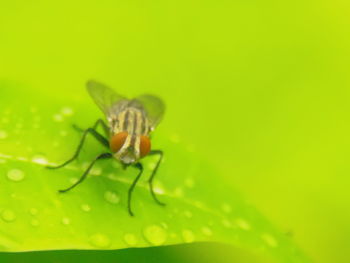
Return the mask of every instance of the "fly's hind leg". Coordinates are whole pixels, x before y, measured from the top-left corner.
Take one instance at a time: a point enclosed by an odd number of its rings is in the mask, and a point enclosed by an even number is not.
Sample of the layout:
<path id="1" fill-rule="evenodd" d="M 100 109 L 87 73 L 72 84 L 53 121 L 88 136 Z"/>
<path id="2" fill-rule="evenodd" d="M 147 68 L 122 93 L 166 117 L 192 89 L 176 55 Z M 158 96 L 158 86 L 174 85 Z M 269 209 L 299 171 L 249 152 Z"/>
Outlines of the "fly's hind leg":
<path id="1" fill-rule="evenodd" d="M 134 216 L 134 215 L 131 208 L 131 200 L 133 191 L 135 187 L 143 172 L 143 167 L 141 163 L 137 163 L 133 166 L 139 169 L 139 174 L 137 175 L 129 189 L 128 194 L 128 211 L 130 215 L 130 216 Z"/>
<path id="2" fill-rule="evenodd" d="M 148 181 L 149 183 L 150 191 L 153 198 L 159 205 L 165 206 L 166 204 L 160 201 L 157 197 L 155 191 L 154 193 L 153 185 L 153 181 L 158 169 L 161 162 L 163 158 L 163 151 L 159 150 L 153 150 L 148 154 L 153 155 L 159 155 L 160 157 L 154 169 L 153 170 L 151 175 Z"/>

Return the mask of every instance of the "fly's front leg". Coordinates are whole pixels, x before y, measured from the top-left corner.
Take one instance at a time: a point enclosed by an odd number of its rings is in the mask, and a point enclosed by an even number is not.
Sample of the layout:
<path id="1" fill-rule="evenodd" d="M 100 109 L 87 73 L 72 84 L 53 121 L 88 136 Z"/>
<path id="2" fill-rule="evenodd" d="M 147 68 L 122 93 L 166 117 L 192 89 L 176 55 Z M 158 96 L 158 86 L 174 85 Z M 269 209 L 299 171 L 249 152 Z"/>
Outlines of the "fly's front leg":
<path id="1" fill-rule="evenodd" d="M 96 139 L 103 145 L 107 148 L 109 149 L 109 143 L 107 139 L 92 128 L 87 128 L 89 129 L 85 130 L 77 149 L 74 155 L 68 160 L 62 164 L 57 166 L 47 166 L 47 168 L 52 169 L 57 169 L 65 166 L 75 160 L 79 155 L 84 144 L 86 138 L 89 133 L 93 135 L 95 139 Z"/>
<path id="2" fill-rule="evenodd" d="M 63 193 L 68 191 L 72 189 L 82 182 L 84 181 L 84 180 L 87 176 L 90 171 L 95 163 L 99 160 L 104 159 L 108 159 L 113 157 L 114 156 L 110 153 L 104 153 L 95 158 L 92 163 L 91 163 L 87 169 L 79 179 L 78 181 L 68 188 L 61 190 L 58 191 L 61 193 Z"/>
<path id="3" fill-rule="evenodd" d="M 157 197 L 154 191 L 153 186 L 153 180 L 156 174 L 160 164 L 163 158 L 163 151 L 159 150 L 153 150 L 148 154 L 151 155 L 158 155 L 160 156 L 158 161 L 154 169 L 153 170 L 148 182 L 149 182 L 150 191 L 153 198 L 158 204 L 163 206 L 166 204 L 162 202 L 157 198 Z"/>
<path id="4" fill-rule="evenodd" d="M 143 172 L 143 167 L 141 163 L 137 163 L 133 166 L 139 169 L 139 174 L 137 176 L 134 180 L 132 184 L 129 189 L 128 194 L 128 209 L 130 216 L 134 216 L 134 215 L 131 208 L 131 200 L 133 191 L 135 187 Z"/>

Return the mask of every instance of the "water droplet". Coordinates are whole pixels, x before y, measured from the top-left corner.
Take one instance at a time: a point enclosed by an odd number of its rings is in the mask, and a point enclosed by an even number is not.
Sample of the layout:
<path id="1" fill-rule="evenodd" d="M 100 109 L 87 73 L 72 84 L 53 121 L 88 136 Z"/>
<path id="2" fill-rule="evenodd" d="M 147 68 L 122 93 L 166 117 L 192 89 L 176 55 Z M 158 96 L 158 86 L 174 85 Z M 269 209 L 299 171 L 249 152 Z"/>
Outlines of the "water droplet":
<path id="1" fill-rule="evenodd" d="M 243 219 L 240 218 L 236 220 L 236 224 L 239 225 L 237 226 L 244 230 L 249 230 L 251 228 L 248 222 Z"/>
<path id="2" fill-rule="evenodd" d="M 155 162 L 151 162 L 148 164 L 148 168 L 151 170 L 154 170 L 156 166 L 157 163 Z"/>
<path id="3" fill-rule="evenodd" d="M 193 153 L 197 150 L 196 149 L 195 145 L 191 144 L 187 146 L 186 149 L 188 152 Z"/>
<path id="4" fill-rule="evenodd" d="M 175 187 L 174 194 L 176 197 L 182 197 L 183 196 L 183 192 L 182 188 L 178 187 L 176 189 Z"/>
<path id="5" fill-rule="evenodd" d="M 184 215 L 188 218 L 192 218 L 193 215 L 191 214 L 193 213 L 187 210 L 185 212 L 184 210 Z"/>
<path id="6" fill-rule="evenodd" d="M 221 209 L 226 213 L 230 213 L 232 211 L 232 207 L 228 204 L 227 203 L 223 203 L 221 206 Z"/>
<path id="7" fill-rule="evenodd" d="M 180 136 L 177 134 L 172 134 L 170 137 L 170 141 L 174 143 L 179 143 L 180 141 Z"/>
<path id="8" fill-rule="evenodd" d="M 35 208 L 31 208 L 29 211 L 30 214 L 33 215 L 33 216 L 38 214 L 38 210 Z"/>
<path id="9" fill-rule="evenodd" d="M 168 225 L 164 222 L 161 223 L 161 224 L 164 229 L 168 229 Z"/>
<path id="10" fill-rule="evenodd" d="M 203 234 L 207 236 L 211 236 L 212 234 L 212 230 L 208 227 L 202 227 L 202 229 L 201 229 Z"/>
<path id="11" fill-rule="evenodd" d="M 6 131 L 2 130 L 0 130 L 0 139 L 6 139 L 8 137 L 8 133 Z"/>
<path id="12" fill-rule="evenodd" d="M 62 107 L 61 113 L 64 115 L 69 116 L 73 114 L 73 109 L 69 107 L 64 107 L 63 109 Z"/>
<path id="13" fill-rule="evenodd" d="M 31 225 L 37 227 L 35 226 L 39 226 L 39 221 L 36 219 L 32 219 L 30 223 Z"/>
<path id="14" fill-rule="evenodd" d="M 12 210 L 6 209 L 2 211 L 1 216 L 4 221 L 8 222 L 12 222 L 16 219 L 16 215 L 15 214 Z"/>
<path id="15" fill-rule="evenodd" d="M 42 155 L 36 155 L 32 158 L 32 162 L 37 164 L 44 165 L 48 165 L 48 160 Z"/>
<path id="16" fill-rule="evenodd" d="M 104 248 L 110 246 L 111 242 L 109 238 L 106 235 L 98 233 L 99 234 L 95 234 L 90 237 L 90 243 L 94 246 L 100 248 Z"/>
<path id="17" fill-rule="evenodd" d="M 34 122 L 36 122 L 36 123 L 41 121 L 41 117 L 39 116 L 35 116 L 34 118 Z"/>
<path id="18" fill-rule="evenodd" d="M 120 200 L 120 198 L 118 194 L 113 191 L 106 191 L 104 195 L 105 200 L 109 202 L 110 203 L 114 204 L 118 204 Z"/>
<path id="19" fill-rule="evenodd" d="M 77 177 L 71 177 L 70 179 L 69 177 L 69 182 L 72 184 L 76 184 L 74 183 L 78 182 L 79 178 Z"/>
<path id="20" fill-rule="evenodd" d="M 7 178 L 13 181 L 17 181 L 15 182 L 22 181 L 24 179 L 25 175 L 23 171 L 18 169 L 13 169 L 9 171 L 8 170 L 7 177 Z"/>
<path id="21" fill-rule="evenodd" d="M 28 162 L 28 158 L 19 156 L 20 157 L 15 158 L 18 160 L 24 162 Z"/>
<path id="22" fill-rule="evenodd" d="M 54 121 L 58 122 L 62 122 L 63 120 L 63 116 L 60 114 L 55 114 L 53 117 Z"/>
<path id="23" fill-rule="evenodd" d="M 230 228 L 232 227 L 232 223 L 227 219 L 223 219 L 222 222 L 222 223 L 225 227 Z"/>
<path id="24" fill-rule="evenodd" d="M 23 124 L 21 123 L 17 123 L 15 126 L 16 129 L 22 129 L 23 128 Z"/>
<path id="25" fill-rule="evenodd" d="M 90 172 L 91 175 L 98 176 L 102 174 L 102 169 L 99 167 L 93 167 Z"/>
<path id="26" fill-rule="evenodd" d="M 114 181 L 118 181 L 118 177 L 114 174 L 111 173 L 107 175 L 107 178 Z"/>
<path id="27" fill-rule="evenodd" d="M 192 188 L 194 186 L 194 182 L 193 178 L 186 178 L 185 180 L 185 184 L 188 188 Z"/>
<path id="28" fill-rule="evenodd" d="M 33 106 L 31 108 L 30 106 L 30 111 L 31 113 L 35 113 L 39 110 L 35 107 Z"/>
<path id="29" fill-rule="evenodd" d="M 184 242 L 189 243 L 194 242 L 195 238 L 195 237 L 192 231 L 187 229 L 186 229 L 182 231 L 182 235 Z"/>
<path id="30" fill-rule="evenodd" d="M 151 244 L 157 246 L 164 244 L 167 238 L 167 234 L 165 230 L 161 227 L 157 225 L 152 225 L 147 227 L 146 227 L 143 232 L 144 235 L 147 241 Z"/>
<path id="31" fill-rule="evenodd" d="M 81 207 L 82 210 L 86 212 L 87 212 L 91 211 L 91 207 L 87 204 L 82 204 Z"/>
<path id="32" fill-rule="evenodd" d="M 163 188 L 158 185 L 155 185 L 157 186 L 153 186 L 155 187 L 153 188 L 155 192 L 156 193 L 160 195 L 163 195 L 165 192 Z"/>
<path id="33" fill-rule="evenodd" d="M 195 201 L 194 204 L 195 206 L 201 209 L 205 209 L 205 205 L 200 201 Z"/>
<path id="34" fill-rule="evenodd" d="M 272 247 L 277 247 L 277 242 L 275 238 L 269 234 L 267 233 L 263 234 L 262 233 L 261 237 L 266 243 L 268 245 Z"/>
<path id="35" fill-rule="evenodd" d="M 64 219 L 63 217 L 61 222 L 63 223 L 61 224 L 68 225 L 70 224 L 70 219 L 68 217 L 64 217 Z"/>
<path id="36" fill-rule="evenodd" d="M 125 243 L 129 246 L 134 246 L 138 243 L 138 239 L 137 238 L 134 234 L 128 233 L 124 235 L 124 239 Z"/>
<path id="37" fill-rule="evenodd" d="M 63 130 L 59 132 L 60 136 L 64 137 L 68 135 L 68 132 L 65 130 Z"/>

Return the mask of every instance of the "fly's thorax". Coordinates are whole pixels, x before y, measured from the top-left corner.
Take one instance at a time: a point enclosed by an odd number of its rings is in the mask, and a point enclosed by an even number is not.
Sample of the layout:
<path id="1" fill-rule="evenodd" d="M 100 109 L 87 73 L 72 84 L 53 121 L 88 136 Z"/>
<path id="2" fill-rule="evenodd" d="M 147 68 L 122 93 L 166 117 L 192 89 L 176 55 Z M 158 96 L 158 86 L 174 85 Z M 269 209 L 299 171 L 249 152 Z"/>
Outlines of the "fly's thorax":
<path id="1" fill-rule="evenodd" d="M 134 163 L 141 158 L 147 155 L 150 150 L 151 146 L 150 141 L 148 135 L 150 131 L 149 124 L 144 112 L 140 109 L 131 107 L 130 106 L 110 120 L 112 131 L 112 135 L 110 141 L 110 145 L 111 149 L 114 154 L 115 158 L 126 164 Z"/>

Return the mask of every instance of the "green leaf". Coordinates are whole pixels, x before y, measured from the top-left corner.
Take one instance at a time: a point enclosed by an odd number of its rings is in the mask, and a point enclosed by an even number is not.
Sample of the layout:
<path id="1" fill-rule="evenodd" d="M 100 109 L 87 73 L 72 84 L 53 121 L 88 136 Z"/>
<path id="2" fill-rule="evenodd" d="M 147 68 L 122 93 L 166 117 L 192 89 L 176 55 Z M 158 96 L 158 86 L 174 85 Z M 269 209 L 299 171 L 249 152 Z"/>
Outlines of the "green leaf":
<path id="1" fill-rule="evenodd" d="M 91 160 L 104 150 L 93 138 L 89 137 L 79 160 L 59 170 L 49 170 L 44 167 L 48 164 L 59 164 L 71 157 L 79 141 L 81 134 L 70 127 L 73 123 L 83 127 L 89 127 L 101 115 L 87 95 L 82 93 L 81 99 L 65 98 L 59 95 L 53 96 L 50 91 L 38 93 L 31 87 L 19 87 L 10 83 L 1 83 L 0 134 L 0 250 L 13 252 L 39 250 L 78 249 L 120 249 L 130 247 L 144 247 L 207 241 L 224 242 L 256 252 L 272 256 L 280 262 L 308 262 L 301 252 L 297 249 L 286 235 L 280 232 L 227 185 L 215 168 L 197 152 L 193 145 L 188 145 L 161 126 L 153 134 L 153 147 L 164 150 L 165 157 L 157 175 L 155 185 L 160 199 L 167 204 L 164 208 L 155 203 L 150 194 L 147 183 L 147 179 L 156 161 L 156 157 L 147 157 L 142 161 L 145 167 L 145 174 L 135 190 L 132 203 L 135 216 L 131 217 L 126 210 L 127 191 L 138 170 L 133 168 L 124 170 L 116 160 L 103 160 L 95 166 L 87 180 L 68 193 L 60 194 L 56 190 L 68 187 L 77 180 Z"/>

